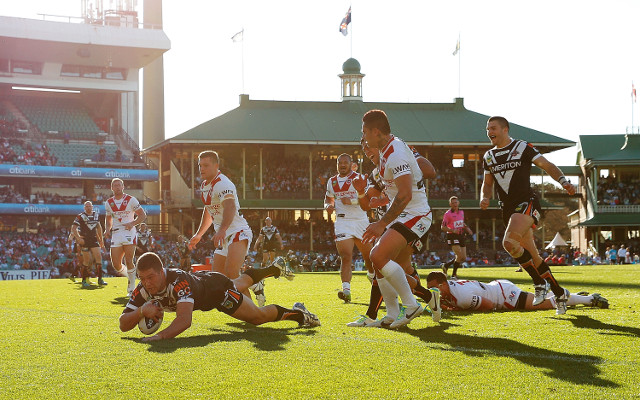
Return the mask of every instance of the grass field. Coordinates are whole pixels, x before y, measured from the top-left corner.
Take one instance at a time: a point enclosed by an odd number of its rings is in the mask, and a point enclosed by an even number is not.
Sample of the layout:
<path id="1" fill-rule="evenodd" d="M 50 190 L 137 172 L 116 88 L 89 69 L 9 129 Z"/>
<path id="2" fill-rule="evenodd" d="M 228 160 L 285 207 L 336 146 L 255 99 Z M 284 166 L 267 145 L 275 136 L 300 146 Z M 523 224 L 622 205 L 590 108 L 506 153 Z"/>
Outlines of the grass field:
<path id="1" fill-rule="evenodd" d="M 599 292 L 610 300 L 611 309 L 577 307 L 560 317 L 552 311 L 492 313 L 488 314 L 444 313 L 441 323 L 434 323 L 429 316 L 420 317 L 407 327 L 397 331 L 369 328 L 348 328 L 344 325 L 366 310 L 369 288 L 364 274 L 354 276 L 352 304 L 342 304 L 336 296 L 340 278 L 336 273 L 299 273 L 293 282 L 269 279 L 266 286 L 267 300 L 289 307 L 299 300 L 320 317 L 322 327 L 298 330 L 296 323 L 285 321 L 257 327 L 240 322 L 216 311 L 195 313 L 192 327 L 176 339 L 150 344 L 140 342 L 143 335 L 136 329 L 121 334 L 117 320 L 125 302 L 126 278 L 108 278 L 109 287 L 84 290 L 67 280 L 0 281 L 0 399 L 68 398 L 147 399 L 274 398 L 302 399 L 425 398 L 475 399 L 494 398 L 624 399 L 640 397 L 640 314 L 638 310 L 640 266 L 554 267 L 556 278 L 572 291 Z M 461 269 L 460 277 L 485 281 L 500 278 L 510 279 L 524 289 L 533 291 L 527 275 L 505 268 Z M 174 318 L 166 313 L 164 327 Z"/>

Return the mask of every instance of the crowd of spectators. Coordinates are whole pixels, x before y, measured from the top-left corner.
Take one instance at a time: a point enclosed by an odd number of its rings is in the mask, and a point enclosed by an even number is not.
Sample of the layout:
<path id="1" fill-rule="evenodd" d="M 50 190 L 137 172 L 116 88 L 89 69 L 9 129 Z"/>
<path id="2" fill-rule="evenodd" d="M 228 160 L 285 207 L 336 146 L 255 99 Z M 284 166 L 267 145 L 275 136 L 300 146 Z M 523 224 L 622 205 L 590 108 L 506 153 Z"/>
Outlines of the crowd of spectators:
<path id="1" fill-rule="evenodd" d="M 0 162 L 5 163 L 12 163 L 30 165 L 38 165 L 49 166 L 56 165 L 57 161 L 57 157 L 51 153 L 45 142 L 41 143 L 1 137 L 0 140 Z"/>
<path id="2" fill-rule="evenodd" d="M 603 205 L 640 205 L 640 178 L 623 180 L 618 180 L 611 176 L 604 178 L 600 178 L 598 185 L 598 204 Z"/>

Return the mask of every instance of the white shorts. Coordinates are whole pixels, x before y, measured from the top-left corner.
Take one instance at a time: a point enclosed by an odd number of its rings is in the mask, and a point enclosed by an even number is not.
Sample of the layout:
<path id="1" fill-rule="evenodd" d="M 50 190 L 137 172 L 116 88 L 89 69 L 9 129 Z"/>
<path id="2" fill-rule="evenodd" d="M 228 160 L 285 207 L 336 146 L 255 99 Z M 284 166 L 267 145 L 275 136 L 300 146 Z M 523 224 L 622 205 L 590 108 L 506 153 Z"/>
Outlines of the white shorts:
<path id="1" fill-rule="evenodd" d="M 335 235 L 334 237 L 336 242 L 353 238 L 361 240 L 364 233 L 369 224 L 369 220 L 354 220 L 346 219 L 338 217 L 334 225 L 334 229 Z"/>
<path id="2" fill-rule="evenodd" d="M 491 284 L 496 284 L 500 287 L 501 291 L 495 304 L 497 310 L 512 310 L 516 309 L 516 305 L 522 291 L 522 290 L 509 280 L 497 280 L 490 283 Z"/>
<path id="3" fill-rule="evenodd" d="M 226 236 L 221 248 L 217 248 L 214 252 L 214 254 L 218 254 L 227 257 L 228 253 L 228 248 L 231 243 L 238 242 L 244 240 L 248 241 L 247 249 L 243 257 L 245 257 L 248 253 L 249 247 L 252 241 L 252 233 L 250 229 L 245 228 L 231 233 Z"/>
<path id="4" fill-rule="evenodd" d="M 111 239 L 111 248 L 115 248 L 124 246 L 129 245 L 137 245 L 137 233 L 135 227 L 130 230 L 127 230 L 123 228 L 117 228 L 117 230 L 112 230 Z"/>

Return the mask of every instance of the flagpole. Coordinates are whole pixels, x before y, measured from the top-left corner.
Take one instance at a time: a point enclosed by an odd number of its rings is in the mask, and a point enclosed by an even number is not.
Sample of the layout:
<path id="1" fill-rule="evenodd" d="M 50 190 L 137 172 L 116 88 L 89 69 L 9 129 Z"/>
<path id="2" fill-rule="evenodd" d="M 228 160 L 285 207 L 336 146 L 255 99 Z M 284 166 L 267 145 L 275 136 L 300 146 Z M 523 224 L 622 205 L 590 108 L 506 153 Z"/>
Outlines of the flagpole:
<path id="1" fill-rule="evenodd" d="M 241 65 L 242 85 L 242 94 L 246 94 L 244 88 L 245 90 L 244 81 L 244 28 L 242 28 L 242 34 L 241 53 Z"/>
<path id="2" fill-rule="evenodd" d="M 635 86 L 634 88 L 634 83 L 632 80 L 631 104 L 631 123 L 632 121 L 631 128 L 631 133 L 634 133 L 634 94 Z M 640 134 L 640 129 L 639 132 Z"/>
<path id="3" fill-rule="evenodd" d="M 352 58 L 353 54 L 352 52 L 353 48 L 353 23 L 351 19 L 351 29 L 350 46 L 350 58 Z M 349 10 L 351 10 L 351 6 L 350 4 Z"/>
<path id="4" fill-rule="evenodd" d="M 459 80 L 458 84 L 459 88 L 458 93 L 458 98 L 461 98 L 461 53 L 460 55 L 461 49 L 459 49 L 458 48 L 459 67 Z M 459 34 L 458 42 L 460 45 L 460 32 Z M 461 44 L 460 47 L 461 48 Z"/>

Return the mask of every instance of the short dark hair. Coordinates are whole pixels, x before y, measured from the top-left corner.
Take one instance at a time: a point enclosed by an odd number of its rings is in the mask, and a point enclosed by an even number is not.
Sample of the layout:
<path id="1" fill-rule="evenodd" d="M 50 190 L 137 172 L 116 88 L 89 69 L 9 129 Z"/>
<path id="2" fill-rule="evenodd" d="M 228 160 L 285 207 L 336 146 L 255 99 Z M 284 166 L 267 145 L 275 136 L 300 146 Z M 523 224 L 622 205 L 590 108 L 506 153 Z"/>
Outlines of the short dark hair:
<path id="1" fill-rule="evenodd" d="M 488 121 L 490 122 L 495 121 L 503 128 L 507 127 L 507 130 L 511 130 L 510 129 L 509 123 L 506 118 L 499 116 L 491 116 Z"/>
<path id="2" fill-rule="evenodd" d="M 441 271 L 431 271 L 427 276 L 426 281 L 428 282 L 434 280 L 438 283 L 443 283 L 447 282 L 447 275 L 446 275 Z"/>
<path id="3" fill-rule="evenodd" d="M 345 156 L 348 157 L 350 162 L 354 161 L 353 160 L 350 154 L 346 153 L 343 153 L 339 155 L 336 160 L 338 161 L 341 157 Z"/>
<path id="4" fill-rule="evenodd" d="M 384 134 L 390 134 L 391 130 L 387 115 L 384 111 L 380 110 L 370 110 L 364 114 L 362 120 L 364 125 L 368 128 L 376 128 Z"/>
<path id="5" fill-rule="evenodd" d="M 220 163 L 219 162 L 219 156 L 217 152 L 212 150 L 206 150 L 199 153 L 198 158 L 199 159 L 206 158 L 210 158 L 216 164 Z"/>
<path id="6" fill-rule="evenodd" d="M 163 269 L 163 265 L 162 261 L 159 256 L 155 253 L 151 252 L 146 252 L 139 257 L 136 265 L 138 271 L 145 271 L 151 269 L 157 272 L 159 272 Z"/>

